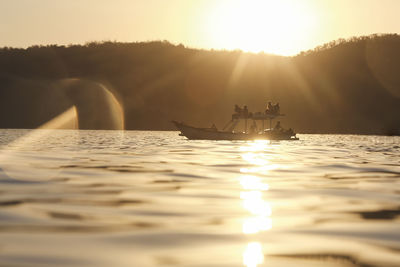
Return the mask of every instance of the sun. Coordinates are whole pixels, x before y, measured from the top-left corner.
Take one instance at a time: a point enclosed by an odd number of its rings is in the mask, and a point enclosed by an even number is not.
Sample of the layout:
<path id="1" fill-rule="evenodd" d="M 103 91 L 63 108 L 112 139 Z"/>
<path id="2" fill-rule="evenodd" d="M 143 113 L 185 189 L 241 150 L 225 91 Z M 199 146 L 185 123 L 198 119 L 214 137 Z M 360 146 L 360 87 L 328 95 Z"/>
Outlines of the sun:
<path id="1" fill-rule="evenodd" d="M 212 11 L 207 15 L 206 29 L 213 46 L 220 49 L 239 49 L 250 52 L 264 52 L 283 55 L 292 55 L 298 52 L 309 43 L 316 26 L 316 16 L 307 1 L 285 0 L 223 0 L 214 4 Z"/>

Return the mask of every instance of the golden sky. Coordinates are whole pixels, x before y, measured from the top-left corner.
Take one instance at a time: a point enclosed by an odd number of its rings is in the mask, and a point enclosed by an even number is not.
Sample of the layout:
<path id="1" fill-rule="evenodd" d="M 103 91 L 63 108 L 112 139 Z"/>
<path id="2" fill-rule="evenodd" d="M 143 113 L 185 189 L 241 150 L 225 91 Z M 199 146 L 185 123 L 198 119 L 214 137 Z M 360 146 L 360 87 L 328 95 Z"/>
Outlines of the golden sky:
<path id="1" fill-rule="evenodd" d="M 210 49 L 240 49 L 245 51 L 273 53 L 284 55 L 292 55 L 335 39 L 379 33 L 400 33 L 400 0 L 0 0 L 0 46 L 25 47 L 37 44 L 81 44 L 92 41 L 102 41 L 106 40 L 127 42 L 138 41 L 167 40 L 176 44 L 180 43 L 190 47 Z"/>

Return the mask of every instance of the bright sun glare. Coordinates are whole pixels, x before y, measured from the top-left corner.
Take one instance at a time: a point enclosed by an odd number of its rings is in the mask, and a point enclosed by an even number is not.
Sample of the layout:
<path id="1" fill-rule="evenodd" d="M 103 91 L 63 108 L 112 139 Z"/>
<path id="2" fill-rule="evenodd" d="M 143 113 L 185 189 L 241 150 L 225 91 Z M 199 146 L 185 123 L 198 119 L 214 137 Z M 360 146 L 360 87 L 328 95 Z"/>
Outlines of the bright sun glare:
<path id="1" fill-rule="evenodd" d="M 216 3 L 207 20 L 207 30 L 211 35 L 211 41 L 215 47 L 226 49 L 240 49 L 249 52 L 263 52 L 285 55 L 293 55 L 308 44 L 310 40 L 316 24 L 315 13 L 303 1 L 285 0 L 229 0 Z"/>

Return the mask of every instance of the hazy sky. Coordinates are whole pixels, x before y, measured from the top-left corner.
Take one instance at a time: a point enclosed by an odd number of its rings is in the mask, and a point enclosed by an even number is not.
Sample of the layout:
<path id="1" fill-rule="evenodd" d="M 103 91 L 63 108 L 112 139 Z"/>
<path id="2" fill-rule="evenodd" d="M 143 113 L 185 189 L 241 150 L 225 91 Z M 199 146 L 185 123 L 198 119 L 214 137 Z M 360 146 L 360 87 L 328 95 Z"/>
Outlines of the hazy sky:
<path id="1" fill-rule="evenodd" d="M 0 46 L 25 47 L 36 44 L 66 44 L 108 40 L 129 42 L 134 41 L 167 40 L 173 43 L 199 48 L 232 49 L 240 49 L 257 52 L 261 51 L 288 55 L 297 53 L 335 39 L 378 33 L 400 33 L 400 0 L 0 0 Z"/>

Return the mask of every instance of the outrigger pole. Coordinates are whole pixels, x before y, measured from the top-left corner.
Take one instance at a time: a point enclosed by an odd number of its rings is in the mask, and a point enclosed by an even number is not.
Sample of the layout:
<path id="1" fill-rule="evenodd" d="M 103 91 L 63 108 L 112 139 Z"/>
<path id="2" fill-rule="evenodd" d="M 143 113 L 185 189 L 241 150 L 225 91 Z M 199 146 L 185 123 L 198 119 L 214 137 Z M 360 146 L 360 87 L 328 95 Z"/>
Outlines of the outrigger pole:
<path id="1" fill-rule="evenodd" d="M 229 132 L 233 131 L 237 124 L 238 124 L 239 120 L 240 119 L 233 119 L 229 121 L 223 128 L 224 131 L 229 125 L 230 127 L 228 128 L 228 132 Z"/>
<path id="2" fill-rule="evenodd" d="M 224 131 L 233 121 L 234 120 L 229 120 L 227 124 L 226 124 L 223 128 Z"/>

